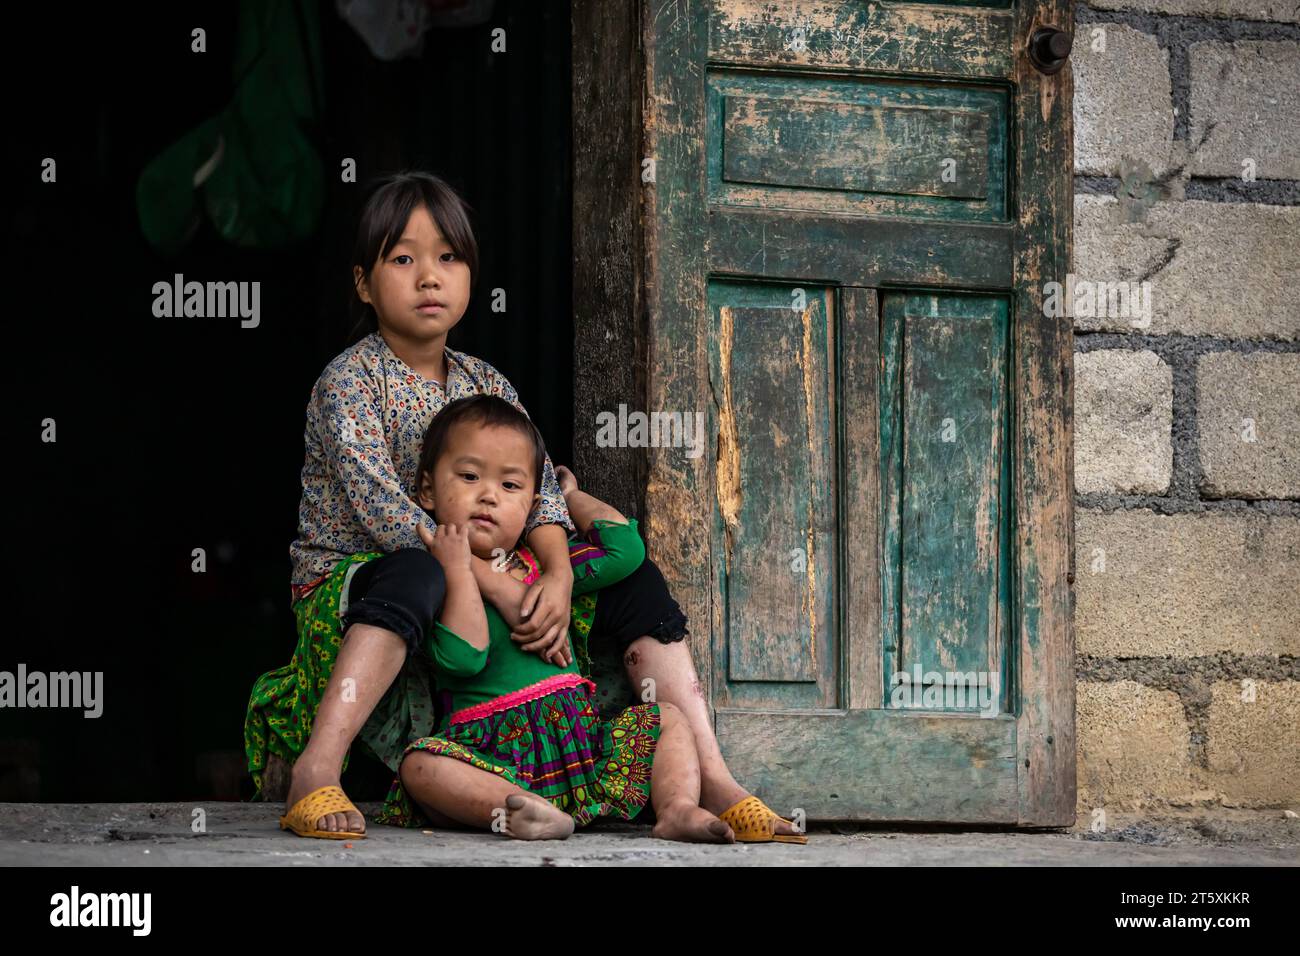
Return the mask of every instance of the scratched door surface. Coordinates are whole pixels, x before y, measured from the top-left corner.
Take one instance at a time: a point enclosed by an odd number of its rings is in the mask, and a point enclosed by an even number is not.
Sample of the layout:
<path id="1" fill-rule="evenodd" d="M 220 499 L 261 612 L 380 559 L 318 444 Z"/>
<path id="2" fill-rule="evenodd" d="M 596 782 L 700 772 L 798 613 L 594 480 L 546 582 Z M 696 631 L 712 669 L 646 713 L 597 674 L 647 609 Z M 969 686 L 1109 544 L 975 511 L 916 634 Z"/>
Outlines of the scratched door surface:
<path id="1" fill-rule="evenodd" d="M 1042 283 L 1063 277 L 1070 247 L 1070 68 L 1045 73 L 1030 60 L 1031 39 L 1044 27 L 1070 28 L 1073 11 L 1063 3 L 915 4 L 749 0 L 649 3 L 643 25 L 649 80 L 646 139 L 655 177 L 647 208 L 652 410 L 707 410 L 709 454 L 653 456 L 647 502 L 649 547 L 687 608 L 724 755 L 737 778 L 779 810 L 818 819 L 880 819 L 1059 824 L 1074 820 L 1072 632 L 1069 617 L 1071 459 L 1070 328 L 1041 312 Z"/>

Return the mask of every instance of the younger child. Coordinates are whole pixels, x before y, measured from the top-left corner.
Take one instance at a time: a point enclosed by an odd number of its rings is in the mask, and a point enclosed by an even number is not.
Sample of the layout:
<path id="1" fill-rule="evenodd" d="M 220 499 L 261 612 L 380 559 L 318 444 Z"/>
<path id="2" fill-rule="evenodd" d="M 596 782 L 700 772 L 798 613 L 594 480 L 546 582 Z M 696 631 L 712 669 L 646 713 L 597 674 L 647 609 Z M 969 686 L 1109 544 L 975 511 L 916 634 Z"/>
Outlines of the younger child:
<path id="1" fill-rule="evenodd" d="M 536 564 L 519 540 L 537 496 L 545 455 L 542 439 L 526 415 L 499 397 L 480 395 L 450 402 L 430 424 L 419 461 L 417 501 L 434 516 L 438 529 L 420 534 L 445 571 L 447 596 L 425 647 L 434 662 L 444 714 L 435 733 L 408 745 L 400 767 L 400 793 L 393 793 L 381 822 L 459 824 L 488 828 L 519 839 L 556 839 L 603 815 L 633 820 L 649 800 L 655 810 L 655 837 L 684 841 L 735 842 L 731 828 L 699 805 L 700 772 L 694 734 L 680 711 L 666 701 L 629 707 L 610 720 L 602 719 L 590 697 L 596 686 L 581 674 L 570 653 L 563 665 L 521 649 L 496 609 L 484 602 L 471 569 L 471 557 L 490 559 L 524 591 Z M 646 554 L 635 523 L 593 497 L 575 491 L 567 507 L 595 556 L 575 557 L 574 594 L 582 594 L 624 578 L 640 565 Z"/>

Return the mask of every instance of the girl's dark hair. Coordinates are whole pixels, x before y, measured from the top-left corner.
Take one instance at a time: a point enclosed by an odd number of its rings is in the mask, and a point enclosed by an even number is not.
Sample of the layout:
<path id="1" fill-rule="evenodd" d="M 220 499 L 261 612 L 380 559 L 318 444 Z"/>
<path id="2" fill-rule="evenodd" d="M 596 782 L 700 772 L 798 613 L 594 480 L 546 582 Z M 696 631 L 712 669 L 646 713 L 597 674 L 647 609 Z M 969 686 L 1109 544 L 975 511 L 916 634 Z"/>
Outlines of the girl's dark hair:
<path id="1" fill-rule="evenodd" d="M 478 394 L 451 401 L 434 416 L 425 433 L 418 468 L 416 484 L 417 489 L 424 475 L 432 469 L 441 455 L 451 428 L 458 423 L 474 423 L 483 426 L 501 426 L 515 429 L 530 439 L 534 448 L 533 493 L 537 493 L 540 488 L 547 453 L 541 434 L 526 414 L 504 399 L 492 395 Z"/>
<path id="2" fill-rule="evenodd" d="M 469 267 L 471 288 L 477 278 L 479 269 L 478 248 L 470 220 L 471 208 L 451 186 L 436 175 L 422 171 L 400 171 L 382 176 L 366 185 L 367 196 L 360 215 L 349 268 L 351 275 L 359 265 L 368 281 L 374 265 L 401 236 L 412 212 L 421 205 L 425 207 L 452 249 Z M 363 334 L 378 330 L 377 319 L 372 306 L 361 301 L 354 281 L 349 305 L 354 322 L 350 338 L 356 340 Z"/>

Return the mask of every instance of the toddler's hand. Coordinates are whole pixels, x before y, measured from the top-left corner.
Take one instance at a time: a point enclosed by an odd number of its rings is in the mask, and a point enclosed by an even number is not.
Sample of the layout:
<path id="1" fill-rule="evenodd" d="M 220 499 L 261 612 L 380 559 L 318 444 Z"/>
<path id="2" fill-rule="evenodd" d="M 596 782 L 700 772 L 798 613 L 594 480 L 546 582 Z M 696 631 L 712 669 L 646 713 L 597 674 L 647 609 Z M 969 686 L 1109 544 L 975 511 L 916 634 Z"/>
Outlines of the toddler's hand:
<path id="1" fill-rule="evenodd" d="M 554 466 L 554 468 L 561 491 L 565 496 L 578 489 L 578 484 L 575 476 L 566 466 Z"/>
<path id="2" fill-rule="evenodd" d="M 471 562 L 472 553 L 470 549 L 468 537 L 468 527 L 464 525 L 440 524 L 431 533 L 423 524 L 418 527 L 417 532 L 431 554 L 439 561 L 445 572 L 460 570 L 472 573 Z"/>

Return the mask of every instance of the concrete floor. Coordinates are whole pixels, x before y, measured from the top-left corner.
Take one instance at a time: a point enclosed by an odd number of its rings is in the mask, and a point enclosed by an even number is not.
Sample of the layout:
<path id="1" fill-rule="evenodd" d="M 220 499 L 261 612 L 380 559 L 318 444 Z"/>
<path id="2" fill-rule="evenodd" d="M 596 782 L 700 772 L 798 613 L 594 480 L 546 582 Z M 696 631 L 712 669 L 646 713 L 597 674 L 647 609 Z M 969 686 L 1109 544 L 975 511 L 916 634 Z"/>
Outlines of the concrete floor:
<path id="1" fill-rule="evenodd" d="M 715 846 L 670 843 L 649 838 L 649 826 L 606 822 L 564 841 L 525 843 L 478 832 L 405 830 L 371 823 L 368 838 L 352 843 L 304 839 L 278 830 L 279 807 L 270 804 L 214 803 L 205 805 L 206 833 L 192 832 L 195 804 L 0 804 L 0 865 L 174 865 L 197 866 L 297 865 L 326 866 L 487 864 L 523 866 L 609 864 L 695 865 L 871 865 L 894 866 L 957 865 L 1064 865 L 1089 866 L 1194 865 L 1300 865 L 1300 820 L 1276 811 L 1205 810 L 1160 816 L 1111 814 L 1108 833 L 1089 833 L 1085 822 L 1069 830 L 1021 832 L 955 827 L 812 827 L 809 846 L 771 844 Z M 358 804 L 368 816 L 378 804 Z"/>

